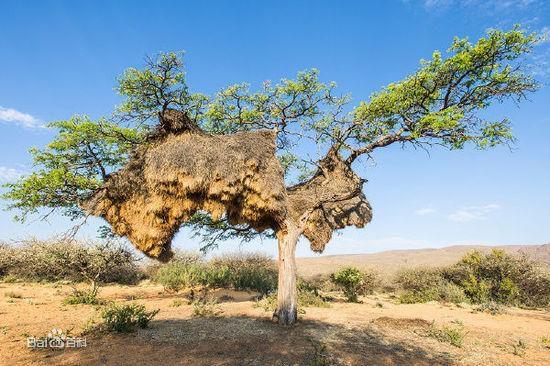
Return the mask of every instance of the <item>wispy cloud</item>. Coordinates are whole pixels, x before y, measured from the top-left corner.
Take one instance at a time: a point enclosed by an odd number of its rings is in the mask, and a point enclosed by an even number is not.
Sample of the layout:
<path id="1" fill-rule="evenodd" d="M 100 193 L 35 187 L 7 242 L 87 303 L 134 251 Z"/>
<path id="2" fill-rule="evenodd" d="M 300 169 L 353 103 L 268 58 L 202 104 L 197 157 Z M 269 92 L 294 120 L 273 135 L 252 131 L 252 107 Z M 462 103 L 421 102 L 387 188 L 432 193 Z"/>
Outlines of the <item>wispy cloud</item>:
<path id="1" fill-rule="evenodd" d="M 7 183 L 15 181 L 23 175 L 24 175 L 24 171 L 19 169 L 2 166 L 0 166 L 0 183 Z"/>
<path id="2" fill-rule="evenodd" d="M 414 212 L 415 215 L 420 216 L 424 216 L 432 214 L 436 212 L 437 212 L 437 210 L 433 208 L 427 207 L 423 208 L 421 208 L 415 211 Z"/>
<path id="3" fill-rule="evenodd" d="M 27 128 L 40 128 L 44 127 L 41 121 L 37 118 L 27 113 L 21 112 L 12 108 L 6 108 L 0 106 L 0 122 L 13 123 L 21 126 Z"/>
<path id="4" fill-rule="evenodd" d="M 454 212 L 448 216 L 449 220 L 456 222 L 467 222 L 475 220 L 483 220 L 487 218 L 489 214 L 501 208 L 499 204 L 494 203 L 481 206 L 470 206 L 462 208 Z"/>
<path id="5" fill-rule="evenodd" d="M 542 0 L 417 0 L 416 3 L 421 5 L 426 11 L 433 12 L 444 12 L 452 8 L 454 9 L 458 8 L 477 11 L 482 10 L 487 14 L 497 15 L 497 14 L 521 11 L 527 11 L 538 7 L 542 4 Z M 405 3 L 412 4 L 416 1 L 402 0 Z"/>

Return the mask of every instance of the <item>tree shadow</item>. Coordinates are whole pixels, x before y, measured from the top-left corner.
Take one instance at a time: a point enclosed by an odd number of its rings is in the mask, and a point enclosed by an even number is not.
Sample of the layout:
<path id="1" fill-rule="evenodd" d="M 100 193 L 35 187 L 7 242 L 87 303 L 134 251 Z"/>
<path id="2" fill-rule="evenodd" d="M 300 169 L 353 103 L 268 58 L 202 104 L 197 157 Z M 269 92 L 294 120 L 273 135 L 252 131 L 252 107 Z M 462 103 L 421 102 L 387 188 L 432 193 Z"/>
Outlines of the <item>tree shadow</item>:
<path id="1" fill-rule="evenodd" d="M 431 351 L 409 342 L 391 340 L 375 327 L 369 326 L 352 328 L 345 326 L 310 320 L 301 322 L 293 327 L 284 327 L 271 323 L 267 317 L 236 316 L 232 317 L 169 319 L 152 321 L 149 328 L 129 334 L 96 335 L 88 338 L 88 344 L 86 348 L 68 350 L 60 352 L 50 351 L 47 357 L 52 364 L 61 365 L 261 365 L 446 365 L 454 364 L 449 354 Z"/>

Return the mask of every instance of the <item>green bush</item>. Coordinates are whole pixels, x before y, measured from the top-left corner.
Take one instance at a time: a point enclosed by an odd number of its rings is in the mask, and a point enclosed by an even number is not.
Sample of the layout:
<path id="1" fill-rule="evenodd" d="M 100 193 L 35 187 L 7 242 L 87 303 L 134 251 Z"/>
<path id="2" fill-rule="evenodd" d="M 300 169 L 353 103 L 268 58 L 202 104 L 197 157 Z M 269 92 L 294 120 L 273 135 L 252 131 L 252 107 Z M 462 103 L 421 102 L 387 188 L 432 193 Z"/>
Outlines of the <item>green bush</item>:
<path id="1" fill-rule="evenodd" d="M 182 261 L 177 258 L 169 263 L 159 266 L 153 278 L 157 282 L 161 284 L 170 291 L 178 291 L 184 288 L 199 286 L 206 286 L 214 288 L 232 288 L 236 290 L 246 290 L 257 291 L 265 295 L 275 290 L 277 283 L 277 273 L 272 260 L 262 255 L 251 254 L 249 255 L 231 255 L 215 258 L 209 262 L 200 260 L 192 261 Z"/>
<path id="2" fill-rule="evenodd" d="M 468 299 L 462 289 L 458 286 L 447 281 L 440 281 L 435 283 L 432 287 L 420 290 L 406 290 L 399 295 L 399 302 L 404 304 L 421 303 L 432 301 L 448 302 L 458 304 L 468 302 Z"/>
<path id="3" fill-rule="evenodd" d="M 160 266 L 154 278 L 155 281 L 163 285 L 165 289 L 176 292 L 185 288 L 198 286 L 203 284 L 205 275 L 204 272 L 204 265 L 197 263 L 193 263 L 189 264 L 180 262 L 176 260 Z"/>
<path id="4" fill-rule="evenodd" d="M 144 306 L 135 304 L 121 305 L 111 304 L 111 305 L 102 310 L 101 316 L 103 320 L 102 329 L 108 332 L 112 331 L 125 333 L 134 331 L 137 327 L 142 328 L 147 328 L 150 322 L 159 311 L 160 310 L 147 311 Z"/>
<path id="5" fill-rule="evenodd" d="M 222 313 L 218 306 L 218 303 L 216 299 L 203 299 L 192 302 L 193 310 L 193 316 L 198 317 L 215 317 L 221 315 Z"/>
<path id="6" fill-rule="evenodd" d="M 484 254 L 478 251 L 473 251 L 466 255 L 456 264 L 447 269 L 444 276 L 451 281 L 464 289 L 467 296 L 475 303 L 483 303 L 491 301 L 509 305 L 521 305 L 533 307 L 547 307 L 550 303 L 550 276 L 547 270 L 539 267 L 537 263 L 524 256 L 515 257 L 501 250 L 494 249 L 489 254 Z"/>
<path id="7" fill-rule="evenodd" d="M 418 267 L 420 268 L 413 268 L 400 270 L 397 274 L 395 281 L 401 289 L 413 292 L 420 292 L 427 291 L 433 288 L 435 284 L 441 282 L 443 278 L 440 269 L 428 268 Z"/>
<path id="8" fill-rule="evenodd" d="M 83 304 L 88 305 L 99 305 L 105 302 L 97 297 L 97 291 L 89 290 L 74 290 L 73 293 L 66 297 L 63 301 L 64 304 L 71 305 Z"/>
<path id="9" fill-rule="evenodd" d="M 402 291 L 399 300 L 403 303 L 411 303 L 432 301 L 444 301 L 458 303 L 467 300 L 477 304 L 483 304 L 492 302 L 509 305 L 518 305 L 530 307 L 548 307 L 550 303 L 550 275 L 547 268 L 540 267 L 537 263 L 524 256 L 513 256 L 501 250 L 494 250 L 487 254 L 476 251 L 471 252 L 466 255 L 456 264 L 446 268 L 437 269 L 421 268 L 401 270 L 396 277 L 396 283 Z"/>
<path id="10" fill-rule="evenodd" d="M 441 342 L 448 343 L 456 347 L 462 347 L 463 342 L 465 335 L 464 329 L 462 325 L 454 326 L 444 326 L 440 327 L 436 326 L 435 322 L 432 322 L 427 332 L 427 335 Z"/>
<path id="11" fill-rule="evenodd" d="M 217 274 L 208 284 L 212 286 L 225 287 L 230 286 L 237 290 L 248 290 L 257 291 L 265 295 L 275 290 L 277 286 L 277 270 L 274 262 L 269 257 L 259 254 L 234 254 L 214 258 L 210 263 L 211 272 Z"/>
<path id="12" fill-rule="evenodd" d="M 313 289 L 308 285 L 304 285 L 305 281 L 299 280 L 298 283 L 297 290 L 298 312 L 304 312 L 304 308 L 310 307 L 314 307 L 327 308 L 331 305 L 318 293 L 317 289 Z M 265 296 L 257 301 L 254 306 L 263 308 L 266 311 L 274 312 L 277 306 L 277 293 L 272 293 L 272 294 Z"/>
<path id="13" fill-rule="evenodd" d="M 370 293 L 373 291 L 377 280 L 375 273 L 371 272 L 363 272 L 354 267 L 345 267 L 330 275 L 331 281 L 341 289 L 349 302 L 358 302 L 358 296 Z"/>

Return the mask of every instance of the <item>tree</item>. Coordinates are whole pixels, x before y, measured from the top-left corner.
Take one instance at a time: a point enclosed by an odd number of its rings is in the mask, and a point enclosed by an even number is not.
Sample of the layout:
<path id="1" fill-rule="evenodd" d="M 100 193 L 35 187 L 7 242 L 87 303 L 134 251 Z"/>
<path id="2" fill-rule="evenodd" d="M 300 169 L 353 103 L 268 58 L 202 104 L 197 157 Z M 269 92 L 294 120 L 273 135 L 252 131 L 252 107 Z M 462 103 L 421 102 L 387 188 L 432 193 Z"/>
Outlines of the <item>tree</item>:
<path id="1" fill-rule="evenodd" d="M 492 30 L 475 43 L 456 38 L 446 53 L 434 52 L 430 60 L 423 60 L 417 71 L 401 81 L 389 85 L 349 111 L 349 95 L 337 95 L 334 83 L 321 83 L 316 69 L 299 73 L 295 79 L 284 79 L 277 83 L 265 82 L 259 90 L 251 91 L 247 84 L 232 85 L 212 97 L 191 93 L 186 83 L 180 54 L 170 53 L 147 59 L 144 70 L 129 68 L 119 80 L 118 92 L 126 99 L 115 113 L 114 122 L 72 119 L 71 130 L 58 121 L 59 135 L 46 149 L 32 151 L 41 170 L 11 185 L 4 197 L 14 202 L 9 206 L 30 214 L 41 207 L 62 208 L 73 217 L 84 214 L 82 210 L 107 218 L 116 234 L 126 235 L 145 253 L 165 260 L 169 258 L 170 241 L 181 225 L 189 226 L 212 247 L 220 239 L 237 236 L 247 241 L 259 235 L 275 236 L 278 240 L 279 258 L 278 307 L 273 317 L 281 324 L 293 324 L 296 320 L 296 278 L 295 249 L 300 236 L 306 236 L 314 251 L 323 251 L 334 231 L 352 225 L 362 227 L 371 220 L 372 210 L 362 191 L 364 180 L 354 171 L 355 163 L 361 157 L 371 157 L 375 150 L 394 144 L 427 148 L 434 145 L 461 150 L 468 142 L 482 149 L 514 142 L 509 120 L 489 120 L 479 113 L 493 103 L 508 100 L 519 102 L 538 87 L 521 62 L 539 38 L 516 27 L 508 31 Z M 161 165 L 174 152 L 179 158 L 189 156 L 219 171 L 229 151 L 249 153 L 255 160 L 257 172 L 237 182 L 226 196 L 210 193 L 216 181 L 203 170 L 191 175 L 192 167 L 182 167 L 190 180 L 184 190 L 179 167 Z M 229 161 L 238 172 L 249 159 L 245 157 Z M 276 168 L 271 161 L 276 152 L 279 162 Z M 84 125 L 88 127 L 94 134 L 81 133 Z M 147 200 L 151 195 L 160 198 L 155 203 Z M 205 143 L 215 150 L 200 149 Z M 275 182 L 268 189 L 267 181 Z M 200 187 L 193 191 L 190 185 Z"/>

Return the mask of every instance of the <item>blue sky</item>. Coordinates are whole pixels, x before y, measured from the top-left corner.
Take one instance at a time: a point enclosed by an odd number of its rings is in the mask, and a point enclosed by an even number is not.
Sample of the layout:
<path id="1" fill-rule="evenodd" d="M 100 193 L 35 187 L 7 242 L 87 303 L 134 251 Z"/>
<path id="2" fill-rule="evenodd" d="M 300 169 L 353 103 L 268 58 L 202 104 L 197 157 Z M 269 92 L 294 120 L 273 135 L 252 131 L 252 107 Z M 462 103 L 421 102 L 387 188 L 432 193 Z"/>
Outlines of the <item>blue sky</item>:
<path id="1" fill-rule="evenodd" d="M 399 1 L 195 1 L 166 1 L 159 3 L 136 1 L 4 1 L 0 5 L 0 181 L 5 182 L 33 169 L 26 149 L 32 146 L 43 146 L 53 137 L 52 132 L 40 126 L 45 122 L 68 118 L 74 114 L 87 114 L 94 118 L 110 114 L 119 100 L 113 89 L 116 77 L 128 66 L 141 66 L 144 55 L 162 51 L 185 50 L 189 84 L 193 91 L 212 93 L 229 84 L 246 81 L 253 84 L 294 76 L 298 71 L 313 67 L 320 69 L 323 81 L 337 81 L 341 91 L 351 91 L 355 104 L 388 83 L 398 80 L 417 69 L 419 59 L 429 57 L 434 49 L 446 50 L 455 35 L 476 39 L 489 28 L 510 28 L 515 22 L 547 34 L 550 29 L 550 4 L 539 0 L 465 1 L 451 0 Z M 359 167 L 361 174 L 369 180 L 364 190 L 374 209 L 374 219 L 364 230 L 346 229 L 328 245 L 325 254 L 374 252 L 382 250 L 434 247 L 456 244 L 538 244 L 550 242 L 550 88 L 550 44 L 546 42 L 538 46 L 527 62 L 543 87 L 519 108 L 513 104 L 495 105 L 487 113 L 494 118 L 511 117 L 518 141 L 512 152 L 504 147 L 482 152 L 469 147 L 462 151 L 431 150 L 429 155 L 422 151 L 392 147 L 376 152 L 375 161 Z M 45 237 L 68 229 L 71 223 L 59 216 L 51 217 L 49 224 L 34 220 L 27 224 L 14 223 L 8 211 L 0 214 L 0 240 L 15 240 L 31 235 Z M 246 244 L 245 249 L 275 253 L 276 244 L 271 241 Z M 176 247 L 195 249 L 199 247 L 184 231 L 175 240 Z M 93 236 L 99 220 L 94 220 L 80 235 Z M 220 245 L 220 251 L 235 251 L 239 245 L 231 242 Z M 305 242 L 298 247 L 298 256 L 312 255 Z"/>

